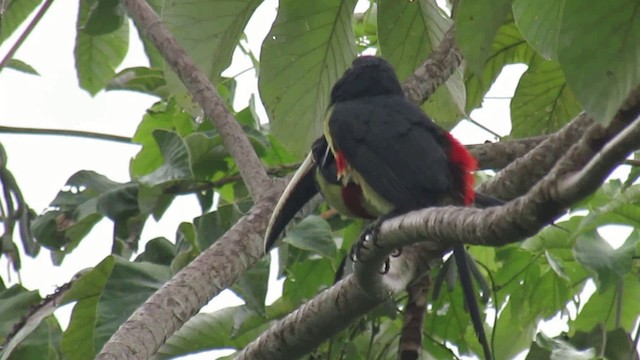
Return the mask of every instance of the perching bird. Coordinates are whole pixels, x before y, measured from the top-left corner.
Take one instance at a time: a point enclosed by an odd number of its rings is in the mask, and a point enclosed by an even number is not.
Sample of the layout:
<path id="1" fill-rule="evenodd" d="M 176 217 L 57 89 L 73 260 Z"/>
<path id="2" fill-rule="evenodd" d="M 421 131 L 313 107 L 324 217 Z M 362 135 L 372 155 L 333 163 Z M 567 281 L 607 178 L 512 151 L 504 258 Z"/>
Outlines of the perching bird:
<path id="1" fill-rule="evenodd" d="M 369 219 L 378 218 L 384 219 L 426 207 L 450 205 L 472 206 L 476 198 L 473 173 L 477 163 L 464 146 L 449 133 L 437 125 L 417 106 L 407 99 L 391 66 L 380 57 L 364 56 L 355 59 L 352 65 L 333 87 L 324 129 L 324 136 L 316 141 L 311 152 L 285 191 L 275 210 L 265 236 L 265 248 L 269 249 L 286 224 L 301 207 L 319 190 L 329 205 L 345 216 Z M 487 359 L 491 356 L 470 277 L 463 244 L 455 244 L 453 251 L 465 297 L 475 329 Z M 372 227 L 374 236 L 380 221 Z M 490 202 L 491 197 L 481 197 Z"/>

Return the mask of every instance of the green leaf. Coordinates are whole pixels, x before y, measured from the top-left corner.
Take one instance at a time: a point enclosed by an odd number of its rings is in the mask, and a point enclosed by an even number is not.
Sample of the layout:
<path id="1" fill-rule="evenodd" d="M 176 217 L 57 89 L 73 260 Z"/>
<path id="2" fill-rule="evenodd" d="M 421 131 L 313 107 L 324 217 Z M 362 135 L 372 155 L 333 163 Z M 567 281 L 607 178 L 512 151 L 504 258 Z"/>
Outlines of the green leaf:
<path id="1" fill-rule="evenodd" d="M 617 0 L 589 3 L 579 0 L 566 0 L 559 34 L 558 57 L 568 83 L 585 110 L 599 122 L 606 125 L 610 122 L 629 93 L 640 84 L 640 24 L 633 10 L 638 6 L 636 0 Z"/>
<path id="2" fill-rule="evenodd" d="M 609 243 L 600 236 L 596 231 L 592 231 L 578 235 L 574 251 L 576 259 L 584 266 L 592 271 L 596 276 L 596 280 L 599 285 L 600 292 L 604 291 L 608 288 L 618 283 L 631 271 L 632 259 L 636 252 L 636 245 L 640 240 L 640 232 L 637 231 L 631 234 L 620 248 L 614 250 Z"/>
<path id="3" fill-rule="evenodd" d="M 513 12 L 515 20 L 523 36 L 527 41 L 531 47 L 535 49 L 540 55 L 546 59 L 550 59 L 557 60 L 557 52 L 558 36 L 565 2 L 556 0 L 514 0 L 513 5 Z"/>
<path id="4" fill-rule="evenodd" d="M 251 201 L 239 201 L 236 203 L 219 204 L 216 210 L 198 217 L 193 221 L 196 228 L 198 249 L 206 249 L 217 240 L 246 213 L 247 209 L 252 203 Z"/>
<path id="5" fill-rule="evenodd" d="M 221 73 L 230 65 L 233 54 L 245 26 L 262 0 L 239 0 L 235 1 L 213 0 L 197 0 L 191 1 L 167 0 L 162 3 L 159 13 L 163 22 L 199 68 L 213 82 L 217 84 Z M 166 63 L 164 70 L 169 88 L 176 97 L 187 96 L 187 90 Z"/>
<path id="6" fill-rule="evenodd" d="M 300 249 L 311 251 L 329 259 L 334 259 L 336 256 L 336 245 L 332 237 L 331 229 L 328 223 L 319 216 L 312 215 L 304 219 L 287 232 L 284 242 L 288 243 Z"/>
<path id="7" fill-rule="evenodd" d="M 391 63 L 401 81 L 405 81 L 439 44 L 444 34 L 452 25 L 452 21 L 446 17 L 433 1 L 424 0 L 405 2 L 401 1 L 385 0 L 378 3 L 378 39 L 382 56 Z M 451 128 L 461 119 L 464 112 L 465 94 L 462 71 L 456 71 L 448 81 L 431 96 L 423 106 L 425 110 L 431 116 L 442 126 L 446 128 Z"/>
<path id="8" fill-rule="evenodd" d="M 41 2 L 41 0 L 9 0 L 3 5 L 6 6 L 0 20 L 0 45 L 26 20 L 29 15 Z"/>
<path id="9" fill-rule="evenodd" d="M 520 80 L 510 105 L 511 109 L 512 127 L 511 137 L 517 138 L 533 136 L 551 133 L 561 128 L 579 113 L 581 109 L 572 91 L 567 85 L 559 63 L 552 61 L 545 60 L 538 56 L 534 56 L 527 70 Z"/>
<path id="10" fill-rule="evenodd" d="M 175 247 L 177 254 L 171 262 L 170 267 L 174 274 L 187 265 L 201 253 L 201 250 L 196 241 L 196 230 L 193 223 L 184 222 L 179 225 L 177 232 Z"/>
<path id="11" fill-rule="evenodd" d="M 459 347 L 461 353 L 468 353 L 470 350 L 465 338 L 467 327 L 471 326 L 469 315 L 464 310 L 465 306 L 461 288 L 458 285 L 449 291 L 442 291 L 438 299 L 434 299 L 430 308 L 428 308 L 425 316 L 424 327 L 424 331 L 429 334 L 434 338 L 445 339 L 454 343 Z"/>
<path id="12" fill-rule="evenodd" d="M 37 305 L 42 300 L 37 291 L 29 291 L 19 285 L 14 285 L 7 289 L 0 279 L 0 338 L 4 344 L 5 337 L 11 332 L 14 325 L 19 322 L 22 317 L 26 315 L 31 307 Z"/>
<path id="13" fill-rule="evenodd" d="M 82 359 L 94 357 L 96 353 L 95 336 L 96 308 L 103 288 L 114 266 L 115 262 L 114 257 L 109 256 L 92 269 L 85 273 L 75 281 L 70 289 L 64 296 L 63 303 L 76 300 L 68 327 L 64 334 L 62 341 L 62 346 L 63 354 L 70 359 Z"/>
<path id="14" fill-rule="evenodd" d="M 272 319 L 277 319 L 296 309 L 292 303 L 280 300 L 267 308 L 265 317 L 259 315 L 251 310 L 245 305 L 225 308 L 211 313 L 199 313 L 193 317 L 167 340 L 154 356 L 157 360 L 168 359 L 173 359 L 179 356 L 207 350 L 222 349 L 241 349 L 269 327 Z"/>
<path id="15" fill-rule="evenodd" d="M 592 346 L 576 347 L 569 342 L 562 336 L 554 338 L 550 338 L 542 333 L 537 333 L 536 342 L 531 345 L 536 345 L 536 347 L 541 350 L 535 350 L 540 355 L 545 354 L 547 359 L 562 359 L 585 360 L 595 359 L 596 351 Z M 528 356 L 527 359 L 536 359 L 536 357 Z M 594 341 L 590 344 L 596 344 Z"/>
<path id="16" fill-rule="evenodd" d="M 444 15 L 434 1 L 420 0 L 407 2 L 390 0 L 381 0 L 378 4 L 378 37 L 381 55 L 393 66 L 400 81 L 405 81 L 439 44 L 446 31 L 451 27 L 452 21 Z"/>
<path id="17" fill-rule="evenodd" d="M 606 330 L 602 324 L 598 324 L 589 332 L 576 331 L 574 335 L 568 339 L 570 343 L 581 349 L 595 348 L 595 352 L 599 354 L 603 354 L 605 359 L 637 359 L 638 355 L 637 351 L 634 347 L 633 341 L 627 332 L 623 329 L 619 328 L 609 331 Z"/>
<path id="18" fill-rule="evenodd" d="M 147 263 L 132 263 L 117 257 L 109 256 L 94 268 L 80 277 L 65 296 L 65 301 L 76 300 L 69 326 L 63 337 L 62 345 L 65 358 L 70 359 L 82 359 L 93 358 L 119 326 L 128 318 L 133 311 L 170 278 L 170 272 L 168 267 Z"/>
<path id="19" fill-rule="evenodd" d="M 495 334 L 493 339 L 494 349 L 494 359 L 512 359 L 517 354 L 526 348 L 530 344 L 537 327 L 537 321 L 529 321 L 525 322 L 514 316 L 514 309 L 515 301 L 510 300 L 506 306 L 501 312 L 500 316 L 496 325 Z"/>
<path id="20" fill-rule="evenodd" d="M 28 336 L 20 342 L 20 344 L 8 354 L 7 344 L 4 344 L 4 351 L 1 358 L 4 360 L 6 355 L 8 359 L 15 360 L 48 359 L 58 359 L 62 358 L 60 347 L 60 342 L 62 335 L 62 331 L 59 324 L 54 316 L 48 316 L 40 322 L 38 326 L 30 332 Z"/>
<path id="21" fill-rule="evenodd" d="M 507 22 L 499 28 L 491 47 L 491 52 L 482 72 L 480 76 L 469 70 L 465 70 L 465 82 L 467 93 L 467 100 L 465 109 L 469 113 L 481 104 L 482 99 L 504 67 L 509 64 L 520 63 L 528 64 L 534 54 L 533 50 L 522 37 L 513 20 Z"/>
<path id="22" fill-rule="evenodd" d="M 192 121 L 191 115 L 178 107 L 175 101 L 155 103 L 147 112 L 138 126 L 131 142 L 142 145 L 140 152 L 130 161 L 130 171 L 131 177 L 135 179 L 148 174 L 155 170 L 163 164 L 162 154 L 154 136 L 154 131 L 162 129 L 169 131 L 175 131 L 180 135 L 185 136 L 195 130 L 195 126 Z"/>
<path id="23" fill-rule="evenodd" d="M 162 70 L 154 68 L 138 67 L 134 67 L 125 69 L 116 74 L 109 84 L 107 85 L 106 90 L 126 90 L 135 91 L 163 98 L 169 97 L 169 92 L 166 86 L 164 75 Z"/>
<path id="24" fill-rule="evenodd" d="M 126 20 L 124 9 L 118 0 L 95 0 L 92 5 L 86 23 L 80 27 L 81 31 L 92 36 L 98 36 L 108 34 L 113 32 L 120 28 Z"/>
<path id="25" fill-rule="evenodd" d="M 500 27 L 504 24 L 506 17 L 510 10 L 511 0 L 463 0 L 458 3 L 455 15 L 456 37 L 456 41 L 463 55 L 468 68 L 473 72 L 479 75 L 482 74 L 485 67 L 485 63 L 492 53 L 492 44 Z"/>
<path id="26" fill-rule="evenodd" d="M 311 144 L 322 132 L 323 122 L 328 104 L 330 90 L 334 83 L 348 67 L 355 56 L 354 37 L 351 20 L 356 0 L 321 0 L 310 2 L 301 2 L 297 0 L 282 0 L 279 5 L 277 18 L 263 44 L 261 55 L 261 65 L 259 83 L 259 89 L 269 117 L 272 132 L 285 147 L 295 155 L 301 157 L 308 152 Z"/>
<path id="27" fill-rule="evenodd" d="M 637 301 L 640 297 L 640 283 L 635 275 L 631 274 L 627 274 L 619 286 L 608 286 L 604 292 L 596 292 L 590 297 L 580 312 L 574 320 L 569 322 L 571 331 L 589 331 L 595 326 L 599 324 L 604 324 L 607 330 L 613 330 L 620 326 L 628 332 L 633 330 L 637 319 L 640 314 L 640 308 Z M 618 300 L 622 306 L 618 315 L 616 309 Z M 620 320 L 620 325 L 616 324 L 618 316 Z M 623 296 L 619 300 L 618 296 Z"/>
<path id="28" fill-rule="evenodd" d="M 640 200 L 640 185 L 633 185 L 620 192 L 620 186 L 618 182 L 616 193 L 596 199 L 603 202 L 601 205 L 592 200 L 593 206 L 589 208 L 590 212 L 583 220 L 580 225 L 580 230 L 584 232 L 589 232 L 603 225 L 615 224 L 628 225 L 636 228 L 640 228 L 640 205 L 637 205 Z"/>
<path id="29" fill-rule="evenodd" d="M 70 177 L 66 184 L 66 188 L 59 192 L 55 199 L 51 202 L 49 210 L 36 218 L 32 224 L 32 230 L 34 235 L 42 245 L 54 250 L 60 250 L 58 261 L 72 251 L 103 216 L 107 216 L 115 222 L 116 230 L 115 237 L 128 238 L 132 239 L 125 250 L 136 250 L 138 237 L 136 233 L 140 230 L 146 216 L 140 214 L 137 197 L 139 189 L 137 184 L 115 182 L 102 175 L 92 171 L 79 171 Z"/>
<path id="30" fill-rule="evenodd" d="M 114 76 L 116 67 L 121 63 L 127 53 L 129 36 L 128 26 L 128 22 L 124 22 L 117 30 L 104 35 L 94 36 L 88 34 L 82 31 L 82 28 L 87 21 L 90 15 L 91 9 L 97 0 L 84 0 L 80 2 L 80 9 L 76 26 L 77 32 L 74 52 L 76 68 L 80 87 L 88 92 L 92 95 L 95 95 L 107 86 Z"/>
<path id="31" fill-rule="evenodd" d="M 334 276 L 334 270 L 330 260 L 323 258 L 317 259 L 308 258 L 304 261 L 292 263 L 287 269 L 287 277 L 283 286 L 283 297 L 294 303 L 298 303 L 312 298 L 320 291 L 332 285 Z"/>
<path id="32" fill-rule="evenodd" d="M 34 75 L 40 75 L 33 67 L 26 63 L 20 60 L 16 59 L 11 59 L 7 62 L 6 67 L 12 69 L 29 74 Z"/>
<path id="33" fill-rule="evenodd" d="M 162 155 L 164 161 L 162 165 L 150 174 L 141 177 L 139 181 L 148 186 L 154 186 L 173 181 L 179 180 L 190 179 L 194 178 L 191 167 L 188 148 L 181 137 L 174 132 L 159 129 L 152 132 Z"/>
<path id="34" fill-rule="evenodd" d="M 265 300 L 268 288 L 269 270 L 270 261 L 264 258 L 259 261 L 253 267 L 242 274 L 230 289 L 243 299 L 249 309 L 264 317 L 265 315 Z"/>
<path id="35" fill-rule="evenodd" d="M 176 255 L 176 246 L 164 237 L 159 237 L 151 240 L 146 243 L 144 251 L 136 257 L 135 262 L 146 262 L 159 265 L 170 266 Z"/>

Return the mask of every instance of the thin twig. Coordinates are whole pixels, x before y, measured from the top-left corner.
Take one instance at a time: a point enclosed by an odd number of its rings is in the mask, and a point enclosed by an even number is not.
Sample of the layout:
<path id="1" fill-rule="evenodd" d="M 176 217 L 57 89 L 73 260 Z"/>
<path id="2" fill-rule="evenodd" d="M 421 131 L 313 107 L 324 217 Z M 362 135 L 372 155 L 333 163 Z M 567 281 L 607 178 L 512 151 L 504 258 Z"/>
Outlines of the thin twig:
<path id="1" fill-rule="evenodd" d="M 36 14 L 32 20 L 25 29 L 24 31 L 9 50 L 5 56 L 0 63 L 0 72 L 13 57 L 14 55 L 20 47 L 26 40 L 35 27 L 39 22 L 45 14 L 53 2 L 53 0 L 46 0 Z"/>
<path id="2" fill-rule="evenodd" d="M 0 133 L 30 135 L 41 135 L 64 136 L 85 138 L 123 143 L 128 144 L 132 144 L 132 141 L 130 137 L 108 134 L 91 132 L 78 130 L 56 129 L 34 128 L 3 126 L 0 125 Z"/>

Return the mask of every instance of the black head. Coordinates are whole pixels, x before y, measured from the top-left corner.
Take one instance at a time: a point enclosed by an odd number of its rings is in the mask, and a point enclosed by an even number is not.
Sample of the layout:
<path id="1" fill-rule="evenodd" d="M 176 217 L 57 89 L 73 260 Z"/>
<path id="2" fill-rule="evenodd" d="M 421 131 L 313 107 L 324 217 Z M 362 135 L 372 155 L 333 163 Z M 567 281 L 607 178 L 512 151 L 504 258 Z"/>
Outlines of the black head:
<path id="1" fill-rule="evenodd" d="M 382 58 L 374 56 L 362 56 L 355 59 L 350 67 L 336 83 L 333 88 L 331 94 L 330 105 L 340 101 L 345 101 L 367 96 L 390 95 L 404 95 L 398 79 L 391 65 Z"/>

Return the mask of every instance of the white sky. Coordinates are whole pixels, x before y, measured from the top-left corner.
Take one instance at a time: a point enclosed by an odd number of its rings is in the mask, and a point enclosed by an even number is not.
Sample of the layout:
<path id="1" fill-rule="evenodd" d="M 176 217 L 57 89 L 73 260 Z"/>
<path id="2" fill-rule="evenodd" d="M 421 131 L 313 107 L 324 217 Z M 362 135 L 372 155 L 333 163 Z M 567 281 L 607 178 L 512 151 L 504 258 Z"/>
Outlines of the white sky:
<path id="1" fill-rule="evenodd" d="M 58 1 L 53 4 L 41 22 L 14 57 L 33 66 L 42 76 L 33 76 L 7 69 L 0 73 L 0 124 L 8 126 L 81 130 L 127 136 L 132 136 L 146 109 L 158 99 L 134 92 L 101 92 L 93 98 L 78 87 L 74 66 L 73 53 L 78 2 Z M 29 205 L 39 213 L 43 211 L 72 174 L 82 169 L 93 170 L 117 181 L 129 181 L 128 160 L 138 152 L 138 146 L 69 137 L 10 135 L 0 133 L 0 142 L 5 148 L 9 157 L 8 166 L 16 178 Z M 95 265 L 109 253 L 111 245 L 112 223 L 106 220 L 101 222 L 71 255 L 67 256 L 61 268 L 52 266 L 46 249 L 36 260 L 23 255 L 22 282 L 27 289 L 39 289 L 42 296 L 52 293 L 59 286 L 67 282 L 79 270 Z M 162 235 L 173 241 L 178 223 L 200 216 L 198 204 L 193 196 L 184 196 L 176 199 L 159 224 L 152 219 L 147 222 L 141 238 L 143 242 Z M 474 119 L 502 135 L 509 133 L 509 101 L 505 99 L 485 100 L 484 107 L 472 114 Z M 248 26 L 247 31 L 250 47 L 258 56 L 262 40 L 268 31 L 275 16 L 276 0 L 268 0 L 262 4 Z M 515 66 L 500 78 L 499 86 L 494 86 L 489 95 L 495 97 L 511 97 L 525 66 Z M 243 109 L 247 104 L 251 93 L 257 94 L 257 83 L 253 70 L 238 78 L 236 109 Z M 455 129 L 454 134 L 464 143 L 478 143 L 493 138 L 473 125 L 466 123 Z M 133 26 L 129 53 L 120 69 L 132 66 L 146 66 L 147 62 L 135 31 Z M 227 291 L 225 295 L 218 296 L 207 310 L 238 304 L 238 299 Z M 232 67 L 225 72 L 226 76 L 235 75 L 250 67 L 250 60 L 236 55 Z M 7 261 L 3 257 L 0 261 L 0 275 L 6 282 L 9 275 L 13 284 L 18 278 L 8 268 Z M 71 306 L 56 312 L 62 326 L 66 327 Z M 16 38 L 15 33 L 0 49 L 0 57 L 5 54 Z"/>

